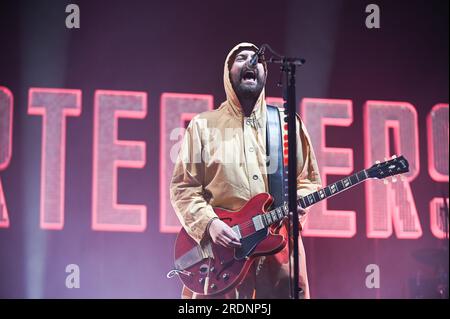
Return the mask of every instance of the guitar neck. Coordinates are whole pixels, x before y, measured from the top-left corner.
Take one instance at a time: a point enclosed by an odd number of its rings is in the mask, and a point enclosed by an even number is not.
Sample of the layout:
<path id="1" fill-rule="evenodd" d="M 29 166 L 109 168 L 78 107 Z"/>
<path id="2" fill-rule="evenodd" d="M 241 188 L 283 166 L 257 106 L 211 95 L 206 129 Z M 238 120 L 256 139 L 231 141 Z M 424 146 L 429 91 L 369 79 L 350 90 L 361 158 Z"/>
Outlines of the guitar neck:
<path id="1" fill-rule="evenodd" d="M 297 206 L 304 208 L 311 206 L 325 199 L 329 198 L 354 186 L 360 183 L 369 178 L 366 170 L 362 170 L 352 175 L 342 179 L 319 190 L 309 194 L 304 197 L 300 197 L 297 201 Z M 288 204 L 286 202 L 284 205 L 276 208 L 266 213 L 261 215 L 263 222 L 265 226 L 269 226 L 276 223 L 289 214 Z"/>

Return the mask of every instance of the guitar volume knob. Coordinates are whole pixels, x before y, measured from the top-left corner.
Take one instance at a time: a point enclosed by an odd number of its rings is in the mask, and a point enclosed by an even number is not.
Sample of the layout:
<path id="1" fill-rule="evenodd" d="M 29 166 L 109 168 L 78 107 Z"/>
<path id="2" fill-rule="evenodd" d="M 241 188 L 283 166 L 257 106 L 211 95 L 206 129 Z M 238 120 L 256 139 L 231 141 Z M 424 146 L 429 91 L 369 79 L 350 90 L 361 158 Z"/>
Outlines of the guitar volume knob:
<path id="1" fill-rule="evenodd" d="M 200 273 L 204 274 L 205 273 L 207 272 L 209 268 L 208 265 L 204 264 L 202 265 L 201 265 L 199 269 Z"/>

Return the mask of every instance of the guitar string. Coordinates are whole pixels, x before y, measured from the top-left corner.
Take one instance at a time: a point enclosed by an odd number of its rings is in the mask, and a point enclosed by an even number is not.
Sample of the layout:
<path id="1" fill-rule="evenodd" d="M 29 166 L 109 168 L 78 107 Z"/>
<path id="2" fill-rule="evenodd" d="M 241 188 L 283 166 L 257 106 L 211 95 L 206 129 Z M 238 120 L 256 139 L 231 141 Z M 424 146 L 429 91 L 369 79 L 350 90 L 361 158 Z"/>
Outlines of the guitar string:
<path id="1" fill-rule="evenodd" d="M 241 224 L 237 224 L 239 227 L 239 229 L 246 229 L 252 227 L 254 227 L 254 225 L 253 221 L 248 221 Z M 272 215 L 272 214 L 274 211 L 278 218 L 278 213 L 275 211 L 278 209 L 274 209 L 274 210 L 269 211 L 266 213 L 260 215 L 260 216 L 265 215 Z M 279 209 L 281 209 L 283 211 L 283 215 L 284 215 L 280 220 L 287 216 L 287 213 L 285 216 L 285 212 L 283 206 L 280 206 Z M 309 205 L 305 207 L 302 206 L 299 199 L 297 202 L 298 206 L 301 206 L 304 208 L 308 207 Z M 271 223 L 269 226 L 274 223 Z M 279 221 L 278 219 L 276 222 Z M 315 193 L 317 193 L 316 191 Z M 313 192 L 312 194 L 314 194 Z"/>
<path id="2" fill-rule="evenodd" d="M 249 228 L 254 227 L 254 225 L 253 221 L 247 221 L 242 224 L 238 224 L 239 228 L 239 229 L 243 230 Z M 355 186 L 365 180 L 365 178 L 361 179 L 360 179 L 355 183 L 353 184 L 349 187 Z M 260 215 L 267 215 L 271 214 L 277 210 L 277 208 L 266 213 Z M 299 199 L 296 203 L 305 208 L 311 205 L 308 205 L 305 207 L 302 206 Z M 325 196 L 327 197 L 322 198 L 318 201 L 314 203 L 312 204 L 314 204 L 330 196 Z M 308 195 L 313 195 L 316 193 L 318 194 L 320 190 L 319 190 L 315 192 Z M 283 206 L 280 206 L 281 210 L 284 212 Z M 321 190 L 325 192 L 326 187 L 321 189 Z M 343 183 L 342 182 L 341 180 L 335 183 L 335 184 L 339 182 Z M 334 195 L 338 193 L 338 192 L 335 193 L 331 195 Z M 283 218 L 287 216 L 286 214 Z M 278 213 L 275 214 L 278 216 Z M 278 219 L 276 222 L 279 221 Z M 339 192 L 341 191 L 340 189 Z"/>
<path id="3" fill-rule="evenodd" d="M 351 176 L 348 177 L 348 180 L 351 181 L 351 177 L 356 176 L 358 181 L 354 184 L 350 183 L 350 188 L 357 185 L 366 180 L 368 176 L 367 175 L 366 170 L 362 170 L 362 171 L 356 173 Z M 243 230 L 251 227 L 255 227 L 253 221 L 248 221 L 241 224 L 236 224 L 240 227 L 238 228 Z M 310 195 L 319 194 L 320 190 L 326 193 L 325 189 L 331 185 L 328 185 L 328 186 L 321 189 L 313 193 L 309 194 Z M 364 172 L 366 176 L 361 179 L 356 175 L 362 172 Z M 260 215 L 267 215 L 271 214 L 277 210 L 278 209 L 274 209 L 274 210 L 268 212 Z M 324 198 L 320 198 L 318 202 L 311 203 L 314 204 L 331 196 L 325 196 Z M 333 193 L 332 195 L 334 195 L 347 188 L 345 187 L 341 190 L 338 189 L 338 192 Z M 301 206 L 300 200 L 297 200 L 297 205 L 299 202 L 301 207 L 305 208 L 310 206 L 312 205 L 307 205 L 306 207 Z M 345 179 L 337 181 L 335 184 L 341 182 L 342 185 L 344 180 Z M 283 210 L 284 215 L 284 211 L 283 206 L 278 207 Z M 274 223 L 273 222 L 268 225 L 269 226 Z M 286 214 L 283 218 L 287 216 Z M 278 216 L 278 213 L 275 214 Z M 278 219 L 276 222 L 279 221 Z"/>
<path id="4" fill-rule="evenodd" d="M 246 229 L 252 227 L 254 227 L 254 225 L 253 221 L 248 221 L 241 224 L 237 224 L 239 227 L 239 229 Z M 277 210 L 278 209 L 273 209 L 275 210 L 272 210 L 260 215 L 260 216 L 265 215 L 271 214 Z M 283 216 L 280 220 L 287 216 L 287 214 L 285 214 L 285 212 L 283 208 L 283 206 L 278 207 L 283 211 Z M 278 213 L 276 213 L 276 214 L 278 218 Z M 279 221 L 278 219 L 276 222 Z M 273 224 L 272 222 L 271 224 Z M 299 204 L 299 201 L 298 202 Z M 300 205 L 301 207 L 301 204 Z"/>
<path id="5" fill-rule="evenodd" d="M 238 225 L 240 229 L 244 229 L 252 227 L 254 227 L 254 225 L 253 221 L 248 221 L 241 224 L 236 224 Z M 260 216 L 263 215 L 271 214 L 276 210 L 271 210 L 273 211 L 270 211 L 266 213 L 260 215 Z M 285 217 L 287 217 L 287 215 L 284 215 L 284 212 L 283 213 L 284 216 L 280 219 L 280 220 Z M 277 215 L 278 217 L 278 214 Z"/>

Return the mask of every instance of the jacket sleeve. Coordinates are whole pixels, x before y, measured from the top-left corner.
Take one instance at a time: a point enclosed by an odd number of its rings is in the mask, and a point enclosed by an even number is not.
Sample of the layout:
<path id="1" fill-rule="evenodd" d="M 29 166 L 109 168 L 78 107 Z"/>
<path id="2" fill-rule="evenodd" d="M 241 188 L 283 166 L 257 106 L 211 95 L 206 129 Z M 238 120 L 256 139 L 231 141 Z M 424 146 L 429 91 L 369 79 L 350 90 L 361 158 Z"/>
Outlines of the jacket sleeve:
<path id="1" fill-rule="evenodd" d="M 174 169 L 170 186 L 170 197 L 172 205 L 182 225 L 189 235 L 198 243 L 204 238 L 208 224 L 213 218 L 217 217 L 211 205 L 209 205 L 204 196 L 204 190 L 203 186 L 205 167 L 202 158 L 202 145 L 200 131 L 196 122 L 198 120 L 195 116 L 191 121 L 184 135 Z"/>

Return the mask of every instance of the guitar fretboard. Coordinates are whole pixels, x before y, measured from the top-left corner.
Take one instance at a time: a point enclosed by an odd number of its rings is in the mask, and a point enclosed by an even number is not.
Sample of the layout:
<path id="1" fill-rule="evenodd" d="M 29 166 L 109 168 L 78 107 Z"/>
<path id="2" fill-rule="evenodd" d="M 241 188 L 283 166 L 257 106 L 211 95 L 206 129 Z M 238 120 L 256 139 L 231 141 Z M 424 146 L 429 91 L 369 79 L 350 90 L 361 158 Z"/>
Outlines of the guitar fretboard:
<path id="1" fill-rule="evenodd" d="M 360 183 L 368 178 L 367 170 L 362 170 L 352 175 L 340 180 L 321 189 L 315 192 L 309 194 L 304 197 L 300 197 L 297 201 L 297 205 L 303 208 L 306 208 L 319 202 L 323 200 L 331 197 Z M 283 218 L 289 214 L 288 204 L 286 202 L 284 205 L 276 208 L 266 213 L 261 215 L 264 226 L 269 226 L 279 221 Z"/>

